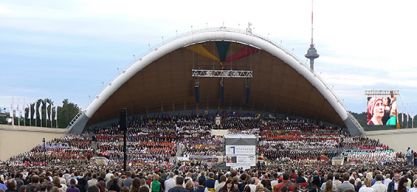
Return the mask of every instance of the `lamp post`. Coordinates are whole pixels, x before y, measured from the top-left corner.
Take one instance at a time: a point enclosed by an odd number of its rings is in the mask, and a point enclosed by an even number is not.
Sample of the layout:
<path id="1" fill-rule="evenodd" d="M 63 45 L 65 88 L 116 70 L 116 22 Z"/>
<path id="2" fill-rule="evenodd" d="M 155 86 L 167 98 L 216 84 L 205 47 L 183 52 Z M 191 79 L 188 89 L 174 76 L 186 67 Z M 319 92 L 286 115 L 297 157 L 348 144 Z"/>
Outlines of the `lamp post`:
<path id="1" fill-rule="evenodd" d="M 123 131 L 123 160 L 124 158 L 123 164 L 123 168 L 125 172 L 127 169 L 127 108 L 122 108 L 120 114 L 120 119 L 119 123 L 121 131 Z"/>
<path id="2" fill-rule="evenodd" d="M 47 163 L 46 158 L 46 142 L 45 138 L 42 139 L 43 145 L 44 158 L 44 162 L 46 166 L 46 161 Z"/>

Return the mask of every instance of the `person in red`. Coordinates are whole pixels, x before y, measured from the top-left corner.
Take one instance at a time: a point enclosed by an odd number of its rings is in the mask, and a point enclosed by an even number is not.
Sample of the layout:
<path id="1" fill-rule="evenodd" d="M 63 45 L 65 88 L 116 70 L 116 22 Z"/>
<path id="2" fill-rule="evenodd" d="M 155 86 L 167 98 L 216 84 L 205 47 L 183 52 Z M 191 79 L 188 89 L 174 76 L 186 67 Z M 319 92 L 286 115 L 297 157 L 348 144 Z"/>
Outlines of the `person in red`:
<path id="1" fill-rule="evenodd" d="M 274 187 L 274 192 L 281 192 L 281 189 L 285 187 L 285 188 L 289 189 L 287 190 L 293 192 L 297 190 L 297 185 L 291 181 L 290 182 L 290 177 L 288 173 L 284 173 L 283 176 L 283 181 L 279 183 L 275 186 Z"/>

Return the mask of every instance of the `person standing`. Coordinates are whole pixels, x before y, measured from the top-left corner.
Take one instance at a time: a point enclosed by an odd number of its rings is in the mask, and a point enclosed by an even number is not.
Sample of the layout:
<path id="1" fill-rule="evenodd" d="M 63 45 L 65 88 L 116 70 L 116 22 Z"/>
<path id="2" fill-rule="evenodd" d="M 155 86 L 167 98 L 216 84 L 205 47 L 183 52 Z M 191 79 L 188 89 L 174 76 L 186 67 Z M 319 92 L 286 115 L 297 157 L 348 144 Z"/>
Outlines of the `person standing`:
<path id="1" fill-rule="evenodd" d="M 133 180 L 132 175 L 133 174 L 129 171 L 127 171 L 126 174 L 127 178 L 123 180 L 123 186 L 130 188 L 131 185 Z"/>
<path id="2" fill-rule="evenodd" d="M 228 179 L 225 184 L 224 186 L 219 189 L 219 192 L 237 192 L 239 191 L 237 187 L 234 184 L 234 183 L 232 179 Z"/>
<path id="3" fill-rule="evenodd" d="M 417 178 L 413 183 L 413 187 L 409 189 L 409 191 L 407 192 L 417 192 Z"/>
<path id="4" fill-rule="evenodd" d="M 374 188 L 371 187 L 371 179 L 369 178 L 365 178 L 364 183 L 364 185 L 360 188 L 358 192 L 375 192 Z"/>
<path id="5" fill-rule="evenodd" d="M 387 191 L 390 192 L 397 192 L 399 184 L 400 179 L 400 175 L 399 173 L 395 173 L 393 179 L 393 181 L 389 183 Z"/>
<path id="6" fill-rule="evenodd" d="M 413 152 L 411 148 L 412 147 L 408 147 L 407 152 L 406 150 L 406 155 L 407 165 L 412 166 L 414 163 L 414 157 Z"/>
<path id="7" fill-rule="evenodd" d="M 349 182 L 349 177 L 350 177 L 349 173 L 346 172 L 342 174 L 344 175 L 342 176 L 343 180 L 342 185 L 341 183 L 338 189 L 339 192 L 351 191 L 355 191 L 355 188 L 353 184 Z"/>
<path id="8" fill-rule="evenodd" d="M 168 177 L 170 178 L 166 180 L 165 180 L 164 184 L 165 188 L 164 192 L 168 192 L 170 189 L 174 188 L 176 184 L 176 180 L 174 178 L 174 173 L 170 172 Z"/>
<path id="9" fill-rule="evenodd" d="M 387 186 L 382 183 L 383 179 L 383 176 L 379 174 L 378 173 L 375 177 L 376 181 L 372 187 L 375 191 L 376 192 L 387 192 Z"/>
<path id="10" fill-rule="evenodd" d="M 153 181 L 151 183 L 151 192 L 161 192 L 161 184 L 159 180 L 159 175 L 157 174 L 156 173 L 153 177 Z"/>
<path id="11" fill-rule="evenodd" d="M 398 190 L 396 191 L 401 192 L 407 192 L 407 187 L 408 179 L 406 177 L 402 177 L 399 182 L 398 186 Z"/>
<path id="12" fill-rule="evenodd" d="M 77 187 L 76 186 L 76 181 L 73 177 L 70 181 L 70 185 L 67 189 L 66 192 L 80 192 L 79 188 Z"/>
<path id="13" fill-rule="evenodd" d="M 184 178 L 182 176 L 178 176 L 175 178 L 176 184 L 176 186 L 168 190 L 168 192 L 189 192 L 188 190 L 184 188 L 183 183 L 184 185 Z"/>
<path id="14" fill-rule="evenodd" d="M 17 192 L 17 184 L 15 180 L 13 179 L 9 179 L 11 180 L 8 180 L 6 184 L 7 188 L 8 189 L 4 191 L 6 192 Z"/>

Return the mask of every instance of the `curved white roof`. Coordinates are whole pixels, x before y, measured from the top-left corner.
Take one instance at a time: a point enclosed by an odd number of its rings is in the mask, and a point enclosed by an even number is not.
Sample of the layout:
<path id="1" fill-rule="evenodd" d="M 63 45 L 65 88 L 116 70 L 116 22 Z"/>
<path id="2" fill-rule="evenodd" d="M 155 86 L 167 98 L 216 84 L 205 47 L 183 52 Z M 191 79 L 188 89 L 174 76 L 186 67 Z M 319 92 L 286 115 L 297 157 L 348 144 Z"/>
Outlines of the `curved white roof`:
<path id="1" fill-rule="evenodd" d="M 256 47 L 265 51 L 282 60 L 304 77 L 318 90 L 331 105 L 342 119 L 345 120 L 348 118 L 348 114 L 346 110 L 333 93 L 328 88 L 324 82 L 320 78 L 307 68 L 293 56 L 273 43 L 253 34 L 229 29 L 230 28 L 218 28 L 214 29 L 207 29 L 199 31 L 195 31 L 186 35 L 177 38 L 157 48 L 136 62 L 124 71 L 103 90 L 88 107 L 85 112 L 85 115 L 90 119 L 98 109 L 113 93 L 138 72 L 156 60 L 173 51 L 186 46 L 193 44 L 210 41 L 230 41 L 245 44 Z"/>

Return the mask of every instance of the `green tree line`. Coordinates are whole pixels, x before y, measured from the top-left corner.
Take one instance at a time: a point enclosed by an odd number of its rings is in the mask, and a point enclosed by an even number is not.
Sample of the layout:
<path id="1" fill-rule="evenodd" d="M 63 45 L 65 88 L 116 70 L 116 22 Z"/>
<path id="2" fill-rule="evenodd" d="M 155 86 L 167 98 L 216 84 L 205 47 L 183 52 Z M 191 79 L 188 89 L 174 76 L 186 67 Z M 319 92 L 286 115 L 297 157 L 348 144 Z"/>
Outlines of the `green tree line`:
<path id="1" fill-rule="evenodd" d="M 15 117 L 14 120 L 15 125 L 27 126 L 61 128 L 66 128 L 72 119 L 80 112 L 80 108 L 78 105 L 71 102 L 67 99 L 62 100 L 62 105 L 55 105 L 51 99 L 47 98 L 45 99 L 39 99 L 36 101 L 25 106 L 24 111 L 21 118 Z M 7 119 L 10 118 L 10 113 L 0 113 L 0 124 L 8 124 Z"/>

